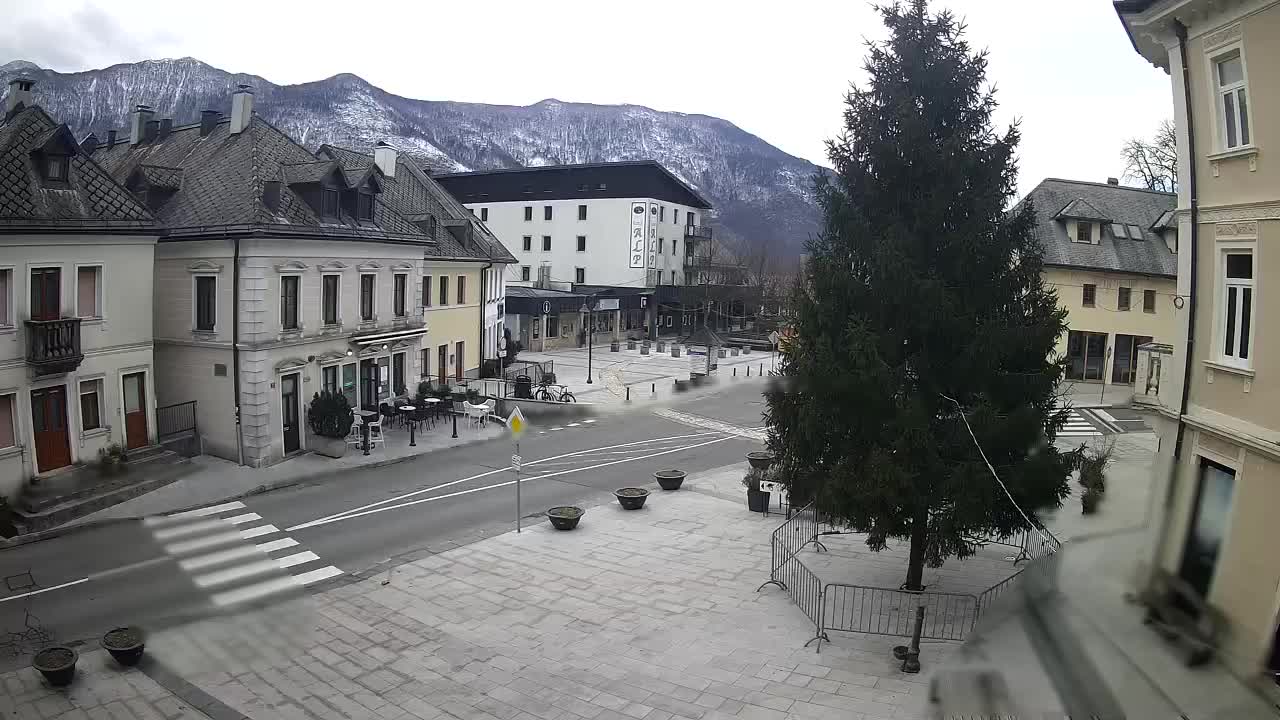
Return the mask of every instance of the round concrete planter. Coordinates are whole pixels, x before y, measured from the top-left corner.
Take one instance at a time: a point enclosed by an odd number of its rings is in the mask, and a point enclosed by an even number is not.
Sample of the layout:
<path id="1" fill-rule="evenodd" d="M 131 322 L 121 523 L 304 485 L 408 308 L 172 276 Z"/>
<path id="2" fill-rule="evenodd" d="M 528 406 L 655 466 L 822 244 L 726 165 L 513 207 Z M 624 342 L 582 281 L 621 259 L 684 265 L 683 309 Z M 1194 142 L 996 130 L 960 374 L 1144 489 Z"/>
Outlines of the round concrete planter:
<path id="1" fill-rule="evenodd" d="M 576 528 L 584 512 L 582 508 L 574 506 L 561 506 L 551 508 L 545 512 L 554 528 L 558 530 L 567 531 Z"/>
<path id="2" fill-rule="evenodd" d="M 662 470 L 654 473 L 654 477 L 664 491 L 672 491 L 679 490 L 686 476 L 684 471 L 671 469 L 673 470 Z"/>
<path id="3" fill-rule="evenodd" d="M 732 356 L 737 357 L 740 353 L 740 352 L 739 348 L 734 347 L 729 349 Z"/>
<path id="4" fill-rule="evenodd" d="M 633 340 L 628 340 L 627 345 L 627 350 L 635 350 L 636 348 L 636 342 Z"/>
<path id="5" fill-rule="evenodd" d="M 752 467 L 759 470 L 768 470 L 774 462 L 774 457 L 772 453 L 761 451 L 754 451 L 746 455 L 746 458 Z"/>
<path id="6" fill-rule="evenodd" d="M 656 351 L 660 353 L 666 352 L 666 341 L 658 341 L 656 347 Z"/>
<path id="7" fill-rule="evenodd" d="M 642 488 L 634 488 L 630 487 L 617 489 L 614 493 L 620 505 L 625 510 L 637 510 L 643 507 L 649 495 L 649 491 Z"/>
<path id="8" fill-rule="evenodd" d="M 142 630 L 136 627 L 118 627 L 105 634 L 100 643 L 120 665 L 128 667 L 136 665 L 142 657 L 145 649 L 145 636 Z"/>
<path id="9" fill-rule="evenodd" d="M 677 346 L 673 346 L 671 349 L 671 355 L 673 358 L 677 358 L 681 357 L 681 349 Z"/>
<path id="10" fill-rule="evenodd" d="M 745 355 L 750 355 L 751 353 L 751 347 L 749 346 L 744 346 L 742 350 L 742 354 Z"/>
<path id="11" fill-rule="evenodd" d="M 348 447 L 345 438 L 333 438 L 311 435 L 311 448 L 318 454 L 332 458 L 340 458 L 346 455 Z"/>
<path id="12" fill-rule="evenodd" d="M 56 687 L 61 687 L 69 685 L 74 677 L 78 654 L 74 649 L 64 646 L 50 646 L 39 651 L 33 659 L 32 666 L 41 673 L 50 685 Z"/>
<path id="13" fill-rule="evenodd" d="M 717 353 L 719 358 L 724 358 L 727 356 L 727 352 L 725 348 L 721 348 L 717 350 Z"/>
<path id="14" fill-rule="evenodd" d="M 616 341 L 610 342 L 610 352 L 620 352 L 620 343 Z"/>

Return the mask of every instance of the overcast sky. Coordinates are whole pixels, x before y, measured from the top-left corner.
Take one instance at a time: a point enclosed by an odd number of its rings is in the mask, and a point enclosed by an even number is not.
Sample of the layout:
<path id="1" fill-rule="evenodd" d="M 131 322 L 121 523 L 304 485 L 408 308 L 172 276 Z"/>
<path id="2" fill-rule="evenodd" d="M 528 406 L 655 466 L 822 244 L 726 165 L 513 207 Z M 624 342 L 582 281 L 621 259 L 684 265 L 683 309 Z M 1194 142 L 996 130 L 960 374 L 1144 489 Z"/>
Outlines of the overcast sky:
<path id="1" fill-rule="evenodd" d="M 59 71 L 74 71 L 151 58 L 191 56 L 228 71 L 253 73 L 279 84 L 304 82 L 350 71 L 391 92 L 413 98 L 524 105 L 548 98 L 605 104 L 626 103 L 724 118 L 794 155 L 827 165 L 823 142 L 840 130 L 843 92 L 860 78 L 865 38 L 883 38 L 884 31 L 869 3 L 797 0 L 764 3 L 699 0 L 650 0 L 640 3 L 558 1 L 423 2 L 418 0 L 275 2 L 232 0 L 185 2 L 137 0 L 35 2 L 0 0 L 0 63 L 22 58 Z M 934 0 L 967 19 L 971 44 L 990 51 L 989 79 L 997 85 L 1001 124 L 1022 118 L 1021 190 L 1048 176 L 1101 181 L 1121 174 L 1120 148 L 1127 137 L 1150 134 L 1171 111 L 1169 78 L 1134 52 L 1108 0 Z"/>

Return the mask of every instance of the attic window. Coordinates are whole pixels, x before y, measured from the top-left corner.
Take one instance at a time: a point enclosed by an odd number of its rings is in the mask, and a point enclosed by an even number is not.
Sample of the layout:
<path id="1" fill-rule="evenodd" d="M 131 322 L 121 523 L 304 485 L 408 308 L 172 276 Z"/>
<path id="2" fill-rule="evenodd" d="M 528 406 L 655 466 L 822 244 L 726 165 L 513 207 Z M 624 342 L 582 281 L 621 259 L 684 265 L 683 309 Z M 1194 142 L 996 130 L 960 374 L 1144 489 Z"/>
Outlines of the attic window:
<path id="1" fill-rule="evenodd" d="M 335 189 L 326 189 L 322 189 L 322 211 L 324 216 L 329 217 L 338 217 L 339 213 L 339 192 Z"/>
<path id="2" fill-rule="evenodd" d="M 1121 224 L 1116 223 L 1111 225 L 1113 235 L 1118 239 L 1125 239 L 1128 237 L 1125 226 Z"/>
<path id="3" fill-rule="evenodd" d="M 357 198 L 357 215 L 358 219 L 372 221 L 374 216 L 374 203 L 372 194 L 365 192 L 359 192 Z"/>
<path id="4" fill-rule="evenodd" d="M 53 182 L 64 183 L 68 181 L 69 171 L 69 156 L 63 155 L 47 155 L 45 159 L 45 180 Z"/>
<path id="5" fill-rule="evenodd" d="M 1092 244 L 1092 223 L 1083 221 L 1077 221 L 1076 226 L 1076 233 L 1073 239 L 1074 242 L 1086 244 Z"/>
<path id="6" fill-rule="evenodd" d="M 1131 239 L 1140 241 L 1144 239 L 1144 236 L 1141 229 L 1136 225 L 1128 225 L 1129 232 Z"/>

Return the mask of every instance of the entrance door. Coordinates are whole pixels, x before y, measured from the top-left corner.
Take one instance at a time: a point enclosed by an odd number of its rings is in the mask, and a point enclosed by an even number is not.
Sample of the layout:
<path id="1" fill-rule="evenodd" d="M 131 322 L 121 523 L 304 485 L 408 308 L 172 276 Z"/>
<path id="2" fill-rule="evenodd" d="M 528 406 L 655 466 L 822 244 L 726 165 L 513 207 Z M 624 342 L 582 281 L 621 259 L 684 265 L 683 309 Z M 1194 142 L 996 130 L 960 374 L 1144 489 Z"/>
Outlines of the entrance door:
<path id="1" fill-rule="evenodd" d="M 298 385 L 299 376 L 295 373 L 282 376 L 281 385 L 282 429 L 283 433 L 284 451 L 287 454 L 300 450 L 300 435 Z"/>
<path id="2" fill-rule="evenodd" d="M 378 366 L 375 360 L 367 359 L 360 362 L 361 387 L 361 409 L 376 411 L 379 409 L 378 402 Z"/>
<path id="3" fill-rule="evenodd" d="M 69 465 L 71 461 L 67 415 L 66 391 L 64 386 L 55 387 L 32 391 L 31 396 L 33 428 L 36 450 L 37 472 L 43 473 Z"/>
<path id="4" fill-rule="evenodd" d="M 1132 384 L 1136 376 L 1137 364 L 1137 347 L 1152 340 L 1151 336 L 1136 336 L 1121 334 L 1117 334 L 1115 339 L 1112 383 Z"/>
<path id="5" fill-rule="evenodd" d="M 123 400 L 125 415 L 125 435 L 127 449 L 135 449 L 147 446 L 149 442 L 148 437 L 147 408 L 145 393 L 145 372 L 126 374 L 123 378 Z"/>
<path id="6" fill-rule="evenodd" d="M 1203 599 L 1207 597 L 1221 546 L 1224 540 L 1234 486 L 1235 471 L 1202 458 L 1194 513 L 1188 534 L 1179 572 L 1180 577 L 1198 591 Z"/>
<path id="7" fill-rule="evenodd" d="M 444 386 L 447 382 L 448 363 L 447 361 L 448 345 L 439 345 L 437 355 L 438 381 L 440 385 Z"/>
<path id="8" fill-rule="evenodd" d="M 462 381 L 464 373 L 464 342 L 460 341 L 456 343 L 455 374 L 455 381 Z"/>
<path id="9" fill-rule="evenodd" d="M 1102 380 L 1104 371 L 1107 334 L 1071 330 L 1068 336 L 1068 347 L 1067 351 L 1068 363 L 1066 374 L 1067 379 L 1080 380 Z"/>
<path id="10" fill-rule="evenodd" d="M 30 292 L 31 296 L 31 318 L 38 321 L 59 319 L 61 315 L 60 306 L 60 268 L 36 268 L 31 270 Z"/>

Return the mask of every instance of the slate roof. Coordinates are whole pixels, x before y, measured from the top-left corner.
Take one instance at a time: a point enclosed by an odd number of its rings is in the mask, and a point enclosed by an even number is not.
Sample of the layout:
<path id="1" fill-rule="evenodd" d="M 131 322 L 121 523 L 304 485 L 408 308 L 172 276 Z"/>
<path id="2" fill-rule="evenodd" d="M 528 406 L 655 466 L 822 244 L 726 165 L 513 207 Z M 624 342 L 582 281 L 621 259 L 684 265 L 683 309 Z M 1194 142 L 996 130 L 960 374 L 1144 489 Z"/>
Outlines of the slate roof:
<path id="1" fill-rule="evenodd" d="M 59 125 L 37 105 L 22 110 L 0 126 L 0 232 L 20 229 L 82 231 L 120 230 L 125 231 L 154 230 L 155 219 L 151 212 L 95 161 L 79 150 L 65 125 Z M 63 188 L 46 186 L 32 156 L 32 151 L 43 147 L 60 134 L 65 134 L 64 147 L 69 154 L 69 180 Z"/>
<path id="2" fill-rule="evenodd" d="M 693 188 L 655 160 L 611 162 L 513 168 L 442 174 L 434 176 L 448 191 L 466 203 L 505 202 L 537 202 L 541 200 L 611 198 L 652 198 L 709 210 L 713 206 Z"/>
<path id="3" fill-rule="evenodd" d="M 1078 197 L 1057 213 L 1056 218 L 1066 218 L 1090 220 L 1107 221 L 1110 219 L 1094 207 L 1086 200 Z"/>
<path id="4" fill-rule="evenodd" d="M 1043 247 L 1045 265 L 1176 278 L 1178 257 L 1152 228 L 1166 213 L 1176 209 L 1176 194 L 1106 184 L 1050 178 L 1043 181 L 1018 203 L 1015 210 L 1028 202 L 1033 202 L 1037 217 L 1033 232 Z M 1074 210 L 1070 212 L 1093 212 L 1097 217 L 1092 219 L 1127 225 L 1135 225 L 1142 230 L 1143 239 L 1116 238 L 1106 223 L 1098 245 L 1072 242 L 1067 234 L 1065 219 L 1059 219 L 1067 208 L 1087 205 L 1092 211 Z"/>
<path id="5" fill-rule="evenodd" d="M 515 263 L 516 259 L 482 222 L 476 219 L 462 204 L 422 170 L 403 153 L 398 153 L 395 178 L 379 174 L 383 188 L 380 200 L 394 208 L 399 215 L 415 222 L 420 222 L 432 215 L 438 220 L 434 240 L 438 246 L 432 256 L 471 259 L 490 259 L 502 263 Z M 316 157 L 334 160 L 351 176 L 358 177 L 371 170 L 374 162 L 372 155 L 345 148 L 323 144 L 316 153 Z M 448 229 L 448 225 L 471 224 L 475 243 L 464 247 Z"/>

